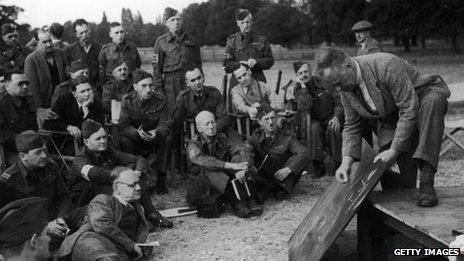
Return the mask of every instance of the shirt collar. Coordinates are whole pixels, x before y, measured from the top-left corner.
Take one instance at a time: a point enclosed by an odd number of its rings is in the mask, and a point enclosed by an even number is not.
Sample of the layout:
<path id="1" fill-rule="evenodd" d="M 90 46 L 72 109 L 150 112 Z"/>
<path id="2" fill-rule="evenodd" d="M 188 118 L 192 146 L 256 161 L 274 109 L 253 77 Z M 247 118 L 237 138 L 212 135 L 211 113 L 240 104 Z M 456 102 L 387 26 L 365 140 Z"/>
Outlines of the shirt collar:
<path id="1" fill-rule="evenodd" d="M 356 66 L 356 78 L 357 76 L 356 81 L 357 85 L 361 85 L 364 84 L 364 80 L 363 80 L 361 71 L 360 67 L 358 63 L 354 58 L 353 60 Z"/>
<path id="2" fill-rule="evenodd" d="M 130 205 L 129 203 L 117 195 L 114 195 L 114 196 L 122 205 L 126 206 Z"/>

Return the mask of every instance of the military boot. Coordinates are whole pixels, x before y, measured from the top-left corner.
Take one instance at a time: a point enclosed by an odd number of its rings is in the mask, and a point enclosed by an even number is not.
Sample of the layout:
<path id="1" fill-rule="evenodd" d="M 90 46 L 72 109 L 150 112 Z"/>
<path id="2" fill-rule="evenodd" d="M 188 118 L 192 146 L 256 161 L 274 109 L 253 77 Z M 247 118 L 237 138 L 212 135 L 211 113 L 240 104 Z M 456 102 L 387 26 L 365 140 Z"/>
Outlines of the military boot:
<path id="1" fill-rule="evenodd" d="M 167 228 L 171 228 L 173 227 L 173 223 L 162 216 L 159 212 L 155 210 L 154 212 L 149 215 L 149 217 L 147 217 L 147 221 L 149 221 L 154 227 Z"/>
<path id="2" fill-rule="evenodd" d="M 438 201 L 436 193 L 434 187 L 434 181 L 435 171 L 432 167 L 427 164 L 423 164 L 425 165 L 422 170 L 420 174 L 419 196 L 418 199 L 417 203 L 419 206 L 426 207 L 432 207 L 437 205 Z"/>
<path id="3" fill-rule="evenodd" d="M 238 201 L 237 201 L 232 205 L 235 215 L 241 218 L 249 218 L 253 216 L 252 211 L 245 203 L 244 201 L 240 200 Z"/>
<path id="4" fill-rule="evenodd" d="M 262 215 L 263 211 L 263 209 L 257 202 L 257 201 L 252 198 L 249 198 L 247 205 L 250 209 L 252 214 L 252 216 L 258 216 Z"/>

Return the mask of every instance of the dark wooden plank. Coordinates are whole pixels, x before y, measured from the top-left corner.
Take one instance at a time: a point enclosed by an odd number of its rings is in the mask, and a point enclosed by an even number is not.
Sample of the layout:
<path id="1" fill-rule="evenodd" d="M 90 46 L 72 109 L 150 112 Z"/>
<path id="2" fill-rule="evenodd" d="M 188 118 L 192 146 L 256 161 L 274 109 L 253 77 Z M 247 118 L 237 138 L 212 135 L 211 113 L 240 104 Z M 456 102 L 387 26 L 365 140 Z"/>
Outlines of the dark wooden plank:
<path id="1" fill-rule="evenodd" d="M 352 176 L 349 182 L 344 184 L 335 181 L 331 184 L 299 226 L 291 238 L 289 244 L 289 260 L 319 260 L 347 225 L 356 212 L 358 208 L 375 186 L 385 169 L 385 165 L 380 161 L 375 164 L 372 163 L 375 153 L 366 142 L 363 141 L 363 147 L 362 160 L 358 163 L 354 164 L 352 171 Z"/>

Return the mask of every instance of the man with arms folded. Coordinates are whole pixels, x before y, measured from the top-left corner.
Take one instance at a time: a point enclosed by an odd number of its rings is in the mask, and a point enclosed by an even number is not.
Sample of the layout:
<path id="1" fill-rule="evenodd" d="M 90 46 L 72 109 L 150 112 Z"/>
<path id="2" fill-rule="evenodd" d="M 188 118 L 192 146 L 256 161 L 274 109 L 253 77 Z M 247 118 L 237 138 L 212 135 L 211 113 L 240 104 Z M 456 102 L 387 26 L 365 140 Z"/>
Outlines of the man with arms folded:
<path id="1" fill-rule="evenodd" d="M 250 116 L 251 120 L 255 118 L 257 111 L 257 109 L 260 105 L 265 103 L 272 106 L 277 111 L 284 110 L 284 103 L 275 101 L 277 102 L 272 103 L 270 98 L 271 94 L 271 89 L 263 82 L 254 79 L 251 75 L 251 71 L 248 65 L 241 63 L 237 63 L 231 67 L 233 73 L 239 84 L 232 88 L 231 92 L 232 98 L 233 103 L 235 108 L 239 113 L 243 113 Z"/>

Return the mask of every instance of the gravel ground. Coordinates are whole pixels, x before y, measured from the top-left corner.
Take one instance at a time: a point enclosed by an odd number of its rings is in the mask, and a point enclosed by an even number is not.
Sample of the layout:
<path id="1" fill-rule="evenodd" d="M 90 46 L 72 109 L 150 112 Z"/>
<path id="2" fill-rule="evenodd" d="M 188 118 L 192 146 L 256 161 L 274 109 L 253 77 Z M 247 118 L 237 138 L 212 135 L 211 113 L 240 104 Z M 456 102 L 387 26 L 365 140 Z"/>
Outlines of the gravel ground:
<path id="1" fill-rule="evenodd" d="M 288 260 L 288 240 L 319 197 L 333 180 L 333 177 L 325 177 L 315 180 L 307 176 L 303 176 L 295 189 L 295 193 L 292 198 L 279 202 L 273 199 L 267 201 L 264 205 L 264 214 L 260 217 L 249 219 L 236 218 L 229 206 L 221 217 L 216 219 L 205 219 L 199 218 L 194 215 L 171 219 L 174 223 L 174 229 L 161 229 L 150 235 L 150 240 L 159 241 L 162 245 L 156 248 L 152 257 L 145 260 Z M 462 169 L 464 169 L 463 152 L 455 147 L 442 156 L 436 180 L 437 186 L 448 186 L 463 185 Z M 356 260 L 356 219 L 354 218 L 327 253 L 327 260 Z M 170 194 L 154 198 L 155 205 L 160 209 L 185 206 L 185 192 L 186 184 L 170 186 Z M 462 134 L 459 139 L 464 139 Z"/>

